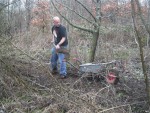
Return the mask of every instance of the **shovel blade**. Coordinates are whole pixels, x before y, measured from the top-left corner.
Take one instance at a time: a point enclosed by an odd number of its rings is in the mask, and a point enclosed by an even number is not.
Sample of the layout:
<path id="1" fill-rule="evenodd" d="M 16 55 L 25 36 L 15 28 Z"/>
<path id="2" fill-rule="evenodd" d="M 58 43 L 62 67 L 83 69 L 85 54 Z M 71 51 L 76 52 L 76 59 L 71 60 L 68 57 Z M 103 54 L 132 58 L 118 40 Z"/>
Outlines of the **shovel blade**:
<path id="1" fill-rule="evenodd" d="M 61 53 L 65 54 L 65 60 L 69 60 L 70 56 L 69 51 L 67 48 L 59 48 L 61 49 L 57 49 L 58 54 L 59 53 Z"/>

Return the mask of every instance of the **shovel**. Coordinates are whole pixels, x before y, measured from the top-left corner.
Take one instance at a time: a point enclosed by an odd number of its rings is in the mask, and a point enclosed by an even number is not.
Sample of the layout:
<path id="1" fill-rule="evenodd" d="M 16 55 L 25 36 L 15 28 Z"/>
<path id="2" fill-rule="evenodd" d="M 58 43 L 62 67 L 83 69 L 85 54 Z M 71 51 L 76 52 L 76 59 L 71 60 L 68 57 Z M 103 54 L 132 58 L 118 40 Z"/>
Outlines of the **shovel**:
<path id="1" fill-rule="evenodd" d="M 69 51 L 67 48 L 59 46 L 61 47 L 58 49 L 56 49 L 56 52 L 59 53 L 63 53 L 65 56 L 65 60 L 69 60 L 70 56 Z M 55 43 L 54 45 L 53 43 L 54 47 L 56 47 Z"/>

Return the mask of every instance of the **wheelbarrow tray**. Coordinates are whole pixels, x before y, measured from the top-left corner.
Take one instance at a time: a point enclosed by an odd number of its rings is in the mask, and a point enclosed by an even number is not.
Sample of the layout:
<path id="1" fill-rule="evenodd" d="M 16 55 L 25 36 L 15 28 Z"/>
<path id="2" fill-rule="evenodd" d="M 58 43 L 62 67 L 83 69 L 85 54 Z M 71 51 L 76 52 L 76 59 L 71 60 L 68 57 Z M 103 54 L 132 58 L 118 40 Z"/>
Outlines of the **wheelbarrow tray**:
<path id="1" fill-rule="evenodd" d="M 98 73 L 101 69 L 102 71 L 103 65 L 99 64 L 98 64 L 86 63 L 87 64 L 83 64 L 79 66 L 79 70 L 82 72 L 86 72 L 89 73 L 87 72 Z"/>
<path id="2" fill-rule="evenodd" d="M 97 73 L 104 69 L 109 68 L 113 68 L 115 66 L 116 62 L 117 61 L 110 61 L 112 62 L 104 63 L 95 64 L 91 63 L 88 63 L 80 65 L 79 66 L 79 70 L 82 72 L 88 72 L 86 73 L 90 72 L 93 73 Z"/>

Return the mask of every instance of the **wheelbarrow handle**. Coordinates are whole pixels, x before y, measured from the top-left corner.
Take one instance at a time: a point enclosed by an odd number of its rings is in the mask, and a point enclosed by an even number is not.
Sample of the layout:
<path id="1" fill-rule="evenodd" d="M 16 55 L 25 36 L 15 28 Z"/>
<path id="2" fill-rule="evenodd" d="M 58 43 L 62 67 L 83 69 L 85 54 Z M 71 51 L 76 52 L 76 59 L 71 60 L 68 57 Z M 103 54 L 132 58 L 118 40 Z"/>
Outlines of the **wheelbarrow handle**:
<path id="1" fill-rule="evenodd" d="M 82 71 L 78 68 L 68 61 L 65 62 L 70 65 L 76 69 L 83 74 L 85 72 Z"/>

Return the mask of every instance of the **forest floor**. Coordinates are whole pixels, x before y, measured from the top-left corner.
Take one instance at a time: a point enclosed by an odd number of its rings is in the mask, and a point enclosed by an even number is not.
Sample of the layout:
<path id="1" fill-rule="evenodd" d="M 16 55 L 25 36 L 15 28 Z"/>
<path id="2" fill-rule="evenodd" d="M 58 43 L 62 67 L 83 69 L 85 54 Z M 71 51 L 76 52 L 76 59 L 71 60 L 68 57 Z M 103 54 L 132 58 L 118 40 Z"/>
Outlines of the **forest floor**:
<path id="1" fill-rule="evenodd" d="M 1 101 L 1 105 L 0 109 L 1 113 L 149 113 L 145 89 L 144 79 L 136 76 L 127 69 L 124 73 L 119 73 L 120 81 L 117 85 L 111 85 L 105 82 L 105 80 L 100 80 L 88 79 L 82 76 L 77 76 L 78 74 L 74 68 L 68 67 L 68 77 L 65 79 L 60 79 L 60 75 L 52 75 L 49 68 L 49 64 L 46 64 L 43 62 L 30 61 L 26 62 L 11 60 L 6 59 L 6 62 L 10 62 L 12 64 L 8 66 L 12 69 L 7 70 L 7 74 L 6 82 L 8 86 L 1 85 L 3 88 L 3 92 Z M 14 75 L 14 81 L 10 80 L 13 73 Z M 133 64 L 137 65 L 135 59 Z"/>

